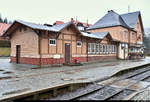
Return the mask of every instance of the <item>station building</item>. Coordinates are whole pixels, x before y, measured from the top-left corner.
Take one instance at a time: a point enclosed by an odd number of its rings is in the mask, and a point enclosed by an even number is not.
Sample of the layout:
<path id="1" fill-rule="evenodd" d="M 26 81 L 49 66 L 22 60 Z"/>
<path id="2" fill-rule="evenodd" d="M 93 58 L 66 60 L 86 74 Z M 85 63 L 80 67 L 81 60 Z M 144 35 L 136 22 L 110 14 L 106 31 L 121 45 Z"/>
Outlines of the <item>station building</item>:
<path id="1" fill-rule="evenodd" d="M 63 63 L 74 63 L 76 59 L 78 59 L 82 62 L 93 61 L 108 59 L 108 60 L 117 58 L 117 41 L 112 39 L 111 35 L 107 32 L 99 32 L 93 33 L 83 32 L 79 30 L 78 29 L 72 22 L 56 25 L 44 25 L 36 24 L 18 20 L 16 20 L 8 29 L 5 33 L 4 35 L 10 37 L 11 41 L 11 62 L 39 65 Z"/>
<path id="2" fill-rule="evenodd" d="M 130 53 L 134 56 L 138 56 L 139 52 L 142 50 L 143 42 L 143 31 L 144 33 L 140 12 L 136 12 L 120 15 L 115 12 L 111 10 L 102 18 L 93 25 L 85 29 L 80 22 L 77 26 L 72 22 L 51 25 L 47 24 L 41 25 L 43 24 L 38 24 L 27 22 L 21 20 L 17 20 L 13 22 L 13 23 L 6 31 L 3 35 L 5 37 L 9 37 L 11 41 L 11 62 L 27 64 L 39 65 L 64 64 L 74 63 L 78 60 L 81 62 L 102 61 L 106 60 L 123 59 L 127 59 Z"/>
<path id="3" fill-rule="evenodd" d="M 120 42 L 118 48 L 118 58 L 121 59 L 128 59 L 129 54 L 132 57 L 136 58 L 140 58 L 141 52 L 143 53 L 144 50 L 143 45 L 143 35 L 144 31 L 142 21 L 141 15 L 140 11 L 127 13 L 125 14 L 121 14 L 121 15 L 117 13 L 112 10 L 110 10 L 109 12 L 100 19 L 94 24 L 88 28 L 88 32 L 104 32 L 106 31 L 110 33 L 113 39 L 115 39 L 119 41 Z"/>

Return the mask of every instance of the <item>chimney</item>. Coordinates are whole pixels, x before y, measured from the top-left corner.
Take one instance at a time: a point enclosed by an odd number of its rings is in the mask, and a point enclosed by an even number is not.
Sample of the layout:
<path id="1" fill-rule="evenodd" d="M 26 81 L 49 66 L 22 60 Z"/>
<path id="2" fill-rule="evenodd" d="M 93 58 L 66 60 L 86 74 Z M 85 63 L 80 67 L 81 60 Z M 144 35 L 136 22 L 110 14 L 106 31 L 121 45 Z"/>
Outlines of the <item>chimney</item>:
<path id="1" fill-rule="evenodd" d="M 111 12 L 115 12 L 113 10 L 109 10 L 108 13 Z"/>

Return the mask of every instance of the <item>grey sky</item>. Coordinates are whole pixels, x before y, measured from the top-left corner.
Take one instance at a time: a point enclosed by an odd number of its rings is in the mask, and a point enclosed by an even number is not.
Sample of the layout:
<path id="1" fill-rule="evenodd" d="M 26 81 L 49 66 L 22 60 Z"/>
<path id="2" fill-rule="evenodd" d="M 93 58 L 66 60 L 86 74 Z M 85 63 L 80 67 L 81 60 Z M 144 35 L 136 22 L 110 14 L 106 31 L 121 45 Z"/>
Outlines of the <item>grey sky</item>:
<path id="1" fill-rule="evenodd" d="M 143 23 L 144 27 L 150 27 L 150 0 L 1 0 L 0 11 L 2 17 L 8 17 L 8 19 L 19 19 L 32 22 L 39 23 L 48 23 L 52 24 L 53 23 L 57 20 L 61 20 L 66 22 L 70 20 L 70 19 L 72 16 L 75 20 L 77 16 L 77 19 L 80 21 L 86 22 L 88 18 L 89 23 L 93 24 L 94 23 L 107 13 L 108 10 L 112 10 L 111 9 L 120 14 L 129 12 L 128 11 L 128 5 L 130 5 L 130 11 L 132 12 L 137 11 L 141 11 Z"/>

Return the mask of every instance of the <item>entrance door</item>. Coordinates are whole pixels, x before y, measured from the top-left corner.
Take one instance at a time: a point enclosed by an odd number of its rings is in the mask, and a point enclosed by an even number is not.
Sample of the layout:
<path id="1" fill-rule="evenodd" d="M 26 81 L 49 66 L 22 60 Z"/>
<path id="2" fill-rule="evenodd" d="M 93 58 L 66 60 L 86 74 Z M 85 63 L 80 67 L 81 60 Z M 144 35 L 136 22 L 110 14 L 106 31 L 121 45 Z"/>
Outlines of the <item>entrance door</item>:
<path id="1" fill-rule="evenodd" d="M 70 44 L 66 43 L 65 46 L 65 63 L 70 63 Z"/>
<path id="2" fill-rule="evenodd" d="M 20 45 L 16 45 L 16 63 L 20 63 Z"/>

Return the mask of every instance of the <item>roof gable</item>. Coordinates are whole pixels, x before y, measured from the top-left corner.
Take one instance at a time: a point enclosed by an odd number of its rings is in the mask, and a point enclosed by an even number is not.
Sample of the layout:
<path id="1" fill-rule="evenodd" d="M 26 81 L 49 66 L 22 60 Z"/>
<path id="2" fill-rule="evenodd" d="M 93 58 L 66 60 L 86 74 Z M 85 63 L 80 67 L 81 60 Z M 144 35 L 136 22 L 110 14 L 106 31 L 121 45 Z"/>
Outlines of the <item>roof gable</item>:
<path id="1" fill-rule="evenodd" d="M 75 28 L 77 32 L 78 32 L 83 36 L 93 38 L 99 39 L 103 39 L 107 36 L 110 36 L 111 40 L 112 39 L 111 35 L 108 33 L 110 32 L 97 32 L 93 33 L 89 32 L 81 32 L 77 27 L 76 25 L 71 22 L 66 22 L 68 23 L 61 24 L 50 26 L 43 25 L 39 24 L 31 23 L 19 20 L 15 20 L 17 21 L 13 21 L 15 22 L 8 28 L 4 34 L 6 34 L 3 36 L 7 36 L 7 34 L 11 34 L 12 33 L 8 31 L 11 30 L 9 31 L 13 30 L 11 29 L 14 25 L 17 29 L 17 26 L 20 26 L 17 24 L 21 24 L 33 29 L 38 30 L 44 30 L 56 32 L 60 32 L 64 30 L 65 28 L 70 27 L 72 28 L 73 27 Z M 10 33 L 7 33 L 8 32 Z"/>
<path id="2" fill-rule="evenodd" d="M 7 35 L 7 31 L 8 33 L 10 29 L 14 27 L 12 26 L 15 26 L 17 24 L 21 24 L 33 29 L 38 30 L 45 30 L 55 32 L 59 32 L 65 28 L 66 27 L 72 24 L 71 22 L 66 22 L 68 23 L 60 24 L 51 26 L 41 25 L 43 24 L 38 24 L 27 22 L 20 20 L 15 20 L 12 25 L 8 28 L 4 34 L 5 37 Z"/>
<path id="3" fill-rule="evenodd" d="M 134 28 L 136 25 L 140 12 L 141 11 L 137 11 L 137 12 L 128 13 L 124 14 L 121 15 L 122 18 L 130 28 Z"/>
<path id="4" fill-rule="evenodd" d="M 88 28 L 90 31 L 90 29 L 94 29 L 108 27 L 117 26 L 119 25 L 129 29 L 133 29 L 136 25 L 138 18 L 140 14 L 140 11 L 133 12 L 120 15 L 115 12 L 112 10 L 110 10 L 106 15 L 99 20 L 93 25 Z"/>
<path id="5" fill-rule="evenodd" d="M 87 29 L 92 29 L 101 28 L 115 26 L 119 25 L 123 26 L 127 28 L 129 28 L 129 27 L 124 21 L 121 17 L 120 15 L 115 12 L 111 10 L 112 11 L 108 11 L 108 13 L 94 24 L 94 25 L 91 26 Z"/>

